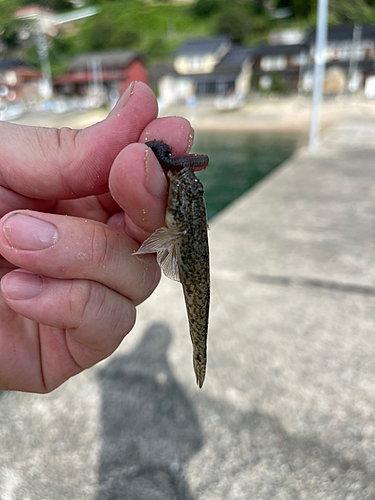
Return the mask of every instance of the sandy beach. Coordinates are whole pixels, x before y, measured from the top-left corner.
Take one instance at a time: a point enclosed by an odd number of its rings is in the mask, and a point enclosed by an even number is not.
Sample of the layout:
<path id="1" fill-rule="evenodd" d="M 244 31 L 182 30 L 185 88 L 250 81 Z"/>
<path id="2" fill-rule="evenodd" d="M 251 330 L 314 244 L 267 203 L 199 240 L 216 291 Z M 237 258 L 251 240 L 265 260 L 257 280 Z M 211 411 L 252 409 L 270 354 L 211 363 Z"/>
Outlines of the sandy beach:
<path id="1" fill-rule="evenodd" d="M 311 98 L 302 96 L 283 97 L 275 96 L 267 97 L 250 97 L 246 104 L 242 108 L 231 111 L 220 111 L 216 109 L 212 102 L 200 102 L 196 108 L 190 108 L 185 105 L 175 106 L 168 109 L 168 114 L 185 116 L 191 123 L 195 130 L 271 131 L 284 131 L 308 133 L 310 124 L 311 106 Z M 323 130 L 345 119 L 352 118 L 375 117 L 375 102 L 360 96 L 339 96 L 325 99 L 321 108 L 321 124 Z"/>
<path id="2" fill-rule="evenodd" d="M 245 105 L 240 109 L 228 111 L 220 111 L 213 105 L 213 99 L 200 100 L 195 107 L 189 107 L 184 104 L 170 106 L 161 116 L 185 116 L 191 123 L 195 130 L 262 131 L 275 131 L 308 133 L 310 123 L 311 101 L 310 97 L 300 96 L 282 97 L 278 96 L 268 97 L 250 96 Z M 367 118 L 375 118 L 375 102 L 360 96 L 338 96 L 325 99 L 321 108 L 321 125 L 324 130 L 344 119 Z M 108 110 L 102 108 L 85 112 L 75 112 L 58 115 L 53 113 L 28 113 L 13 122 L 27 125 L 59 127 L 66 126 L 73 128 L 83 128 L 91 125 L 105 118 L 108 114 Z"/>

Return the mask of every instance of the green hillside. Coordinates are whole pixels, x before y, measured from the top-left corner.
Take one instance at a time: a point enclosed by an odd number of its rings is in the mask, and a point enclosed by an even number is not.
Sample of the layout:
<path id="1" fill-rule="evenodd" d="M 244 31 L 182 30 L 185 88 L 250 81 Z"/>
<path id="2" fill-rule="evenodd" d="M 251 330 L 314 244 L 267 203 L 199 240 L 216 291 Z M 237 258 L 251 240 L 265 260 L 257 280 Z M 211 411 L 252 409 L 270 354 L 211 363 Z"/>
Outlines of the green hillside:
<path id="1" fill-rule="evenodd" d="M 58 37 L 50 41 L 50 55 L 53 74 L 63 72 L 70 58 L 81 52 L 119 48 L 133 49 L 143 54 L 149 63 L 170 57 L 175 49 L 187 38 L 225 34 L 237 42 L 249 44 L 266 41 L 269 31 L 282 28 L 298 27 L 308 31 L 315 23 L 316 0 L 198 0 L 194 3 L 183 5 L 165 1 L 127 0 L 113 0 L 99 1 L 92 0 L 85 3 L 100 7 L 101 13 L 85 20 L 76 22 L 73 32 Z M 12 20 L 12 13 L 22 5 L 30 3 L 36 4 L 35 0 L 0 0 L 0 42 L 6 48 L 2 55 L 20 54 L 30 62 L 37 64 L 37 57 L 32 37 L 26 41 L 19 40 L 16 32 L 20 24 Z M 330 24 L 361 22 L 366 23 L 375 23 L 375 0 L 330 0 Z M 72 9 L 72 5 L 66 0 L 40 0 L 38 4 L 52 8 L 61 12 Z M 276 15 L 280 11 L 276 9 L 283 9 L 281 17 Z"/>

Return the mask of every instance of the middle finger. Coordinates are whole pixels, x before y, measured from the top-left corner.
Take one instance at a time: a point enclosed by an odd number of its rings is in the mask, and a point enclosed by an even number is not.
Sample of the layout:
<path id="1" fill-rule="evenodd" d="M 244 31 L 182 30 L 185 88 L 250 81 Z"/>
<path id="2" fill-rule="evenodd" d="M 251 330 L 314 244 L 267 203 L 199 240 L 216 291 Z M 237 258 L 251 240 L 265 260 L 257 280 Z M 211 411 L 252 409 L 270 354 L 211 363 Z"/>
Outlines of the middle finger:
<path id="1" fill-rule="evenodd" d="M 99 282 L 130 299 L 134 304 L 138 304 L 147 298 L 155 288 L 160 278 L 160 272 L 154 256 L 133 256 L 139 245 L 127 235 L 116 231 L 104 224 L 87 219 L 28 211 L 20 211 L 11 214 L 2 219 L 2 232 L 0 232 L 0 252 L 5 259 L 23 269 L 42 275 L 60 279 L 86 279 Z"/>

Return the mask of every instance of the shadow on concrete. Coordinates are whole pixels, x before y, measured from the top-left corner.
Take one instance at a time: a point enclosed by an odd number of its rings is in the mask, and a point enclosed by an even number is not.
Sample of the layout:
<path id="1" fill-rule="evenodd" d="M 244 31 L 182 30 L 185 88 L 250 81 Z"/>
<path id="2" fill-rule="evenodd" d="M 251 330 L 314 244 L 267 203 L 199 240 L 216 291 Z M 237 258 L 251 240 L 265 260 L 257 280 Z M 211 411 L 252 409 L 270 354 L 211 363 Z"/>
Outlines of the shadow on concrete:
<path id="1" fill-rule="evenodd" d="M 243 409 L 230 403 L 199 394 L 193 405 L 182 388 L 174 378 L 168 363 L 167 356 L 171 333 L 166 325 L 156 323 L 146 330 L 138 346 L 128 355 L 115 357 L 99 374 L 102 390 L 102 435 L 97 500 L 188 500 L 210 498 L 229 500 L 236 498 L 247 498 L 250 490 L 253 498 L 268 500 L 276 498 L 313 498 L 317 490 L 328 497 L 347 498 L 352 484 L 356 485 L 358 496 L 352 498 L 373 498 L 373 472 L 368 469 L 361 443 L 364 439 L 360 429 L 343 427 L 331 429 L 329 436 L 323 431 L 331 416 L 322 414 L 317 410 L 299 414 L 303 431 L 296 429 L 292 432 L 284 427 L 282 411 L 277 416 L 255 407 L 251 410 Z M 188 464 L 203 446 L 202 427 L 197 416 L 198 411 L 204 418 L 205 447 L 204 464 L 190 463 L 190 477 L 197 477 L 194 493 L 190 490 L 185 475 Z"/>
<path id="2" fill-rule="evenodd" d="M 191 500 L 192 498 L 184 477 L 184 468 L 187 463 L 202 447 L 202 432 L 194 407 L 187 397 L 183 389 L 174 378 L 167 361 L 167 352 L 171 337 L 170 331 L 166 325 L 156 324 L 147 329 L 141 341 L 134 351 L 128 355 L 114 358 L 99 374 L 102 391 L 102 446 L 99 471 L 98 500 L 142 500 L 146 499 L 161 500 Z"/>

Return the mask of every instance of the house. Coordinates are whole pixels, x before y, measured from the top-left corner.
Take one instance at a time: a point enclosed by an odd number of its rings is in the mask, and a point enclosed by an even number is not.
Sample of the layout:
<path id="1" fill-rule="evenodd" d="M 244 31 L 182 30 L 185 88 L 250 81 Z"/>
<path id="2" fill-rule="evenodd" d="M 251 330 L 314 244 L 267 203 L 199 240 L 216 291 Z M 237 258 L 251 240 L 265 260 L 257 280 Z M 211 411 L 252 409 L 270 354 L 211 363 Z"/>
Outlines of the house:
<path id="1" fill-rule="evenodd" d="M 286 44 L 282 45 L 262 45 L 254 47 L 253 52 L 253 85 L 256 90 L 273 90 L 296 91 L 298 87 L 302 69 L 308 65 L 309 59 L 309 46 L 306 44 L 295 44 L 291 45 Z"/>
<path id="2" fill-rule="evenodd" d="M 1 95 L 4 103 L 24 101 L 31 102 L 35 102 L 40 96 L 41 72 L 20 59 L 2 59 L 0 62 L 0 81 Z"/>
<path id="3" fill-rule="evenodd" d="M 326 66 L 326 75 L 324 90 L 325 94 L 340 94 L 348 89 L 353 92 L 362 88 L 367 77 L 375 74 L 375 26 L 369 25 L 343 25 L 328 27 L 327 46 L 325 54 Z M 312 87 L 315 50 L 316 31 L 312 30 L 308 35 L 303 43 L 292 45 L 285 44 L 273 45 L 262 45 L 254 48 L 253 80 L 255 89 L 269 89 L 289 91 L 299 89 L 297 90 L 311 91 Z"/>
<path id="4" fill-rule="evenodd" d="M 312 91 L 316 33 L 314 29 L 302 42 L 300 31 L 283 32 L 273 32 L 271 38 L 272 44 L 249 47 L 235 45 L 225 36 L 203 39 L 189 40 L 179 48 L 175 54 L 172 67 L 164 65 L 164 74 L 157 79 L 161 103 L 167 105 L 179 99 L 188 100 L 191 96 L 236 94 L 247 95 L 250 89 L 250 76 L 253 90 L 259 90 L 292 92 L 298 91 Z M 347 90 L 354 92 L 363 87 L 366 81 L 372 78 L 372 92 L 375 96 L 375 25 L 342 25 L 329 27 L 326 54 L 326 77 L 324 89 L 325 93 L 337 94 Z"/>
<path id="5" fill-rule="evenodd" d="M 234 45 L 225 35 L 212 38 L 189 40 L 179 48 L 175 54 L 173 62 L 173 69 L 167 72 L 158 82 L 160 101 L 172 101 L 178 99 L 187 99 L 192 96 L 199 95 L 223 95 L 234 92 L 245 96 L 249 91 L 251 68 L 251 48 Z"/>
<path id="6" fill-rule="evenodd" d="M 332 26 L 328 28 L 327 39 L 326 64 L 328 65 L 333 62 L 346 65 L 347 67 L 353 55 L 357 61 L 363 61 L 367 57 L 374 57 L 375 39 L 375 25 L 362 25 L 357 24 L 353 25 L 348 25 Z M 306 43 L 310 46 L 313 56 L 315 49 L 316 32 L 315 29 L 307 36 Z"/>
<path id="7" fill-rule="evenodd" d="M 147 68 L 142 58 L 135 52 L 128 50 L 112 50 L 114 51 L 95 52 L 83 54 L 75 58 L 68 67 L 67 73 L 56 78 L 53 81 L 54 88 L 57 94 L 66 95 L 78 95 L 83 96 L 87 95 L 91 92 L 99 89 L 108 95 L 112 92 L 122 93 L 132 81 L 141 81 L 147 83 L 148 79 Z"/>
<path id="8" fill-rule="evenodd" d="M 362 88 L 368 76 L 375 75 L 375 25 L 357 25 L 347 25 L 333 26 L 328 28 L 327 39 L 327 46 L 325 55 L 327 80 L 329 80 L 330 75 L 337 74 L 336 78 L 341 75 L 341 85 L 335 87 L 333 93 L 338 93 L 342 92 L 348 88 L 351 92 L 356 91 Z M 315 45 L 316 33 L 314 29 L 307 37 L 306 42 L 310 48 L 310 56 L 313 58 L 315 54 Z M 304 75 L 304 79 L 311 80 L 312 77 L 311 72 Z M 326 81 L 325 90 L 329 92 L 329 81 Z"/>

